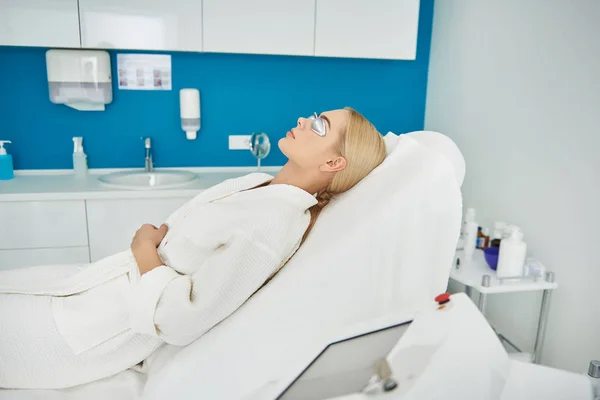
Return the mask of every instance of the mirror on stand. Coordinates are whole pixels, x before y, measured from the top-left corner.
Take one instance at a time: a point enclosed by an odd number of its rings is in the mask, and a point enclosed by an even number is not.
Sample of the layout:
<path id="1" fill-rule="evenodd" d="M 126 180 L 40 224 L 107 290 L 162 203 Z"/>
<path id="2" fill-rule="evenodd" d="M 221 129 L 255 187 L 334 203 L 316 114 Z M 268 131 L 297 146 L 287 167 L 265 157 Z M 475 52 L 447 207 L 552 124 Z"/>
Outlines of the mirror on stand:
<path id="1" fill-rule="evenodd" d="M 260 171 L 261 160 L 268 156 L 271 146 L 269 138 L 266 133 L 253 133 L 250 140 L 250 150 L 252 154 L 256 157 L 258 161 L 258 165 L 257 170 Z"/>

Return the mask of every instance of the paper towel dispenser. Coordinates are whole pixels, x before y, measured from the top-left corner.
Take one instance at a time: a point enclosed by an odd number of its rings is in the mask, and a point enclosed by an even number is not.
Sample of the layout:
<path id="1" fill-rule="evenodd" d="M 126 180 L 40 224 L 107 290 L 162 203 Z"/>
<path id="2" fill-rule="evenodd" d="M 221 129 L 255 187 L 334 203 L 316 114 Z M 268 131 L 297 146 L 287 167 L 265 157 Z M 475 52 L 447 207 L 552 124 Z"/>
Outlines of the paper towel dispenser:
<path id="1" fill-rule="evenodd" d="M 49 86 L 49 95 L 52 103 L 65 105 L 81 111 L 105 111 L 105 105 L 112 102 L 112 90 L 110 57 L 108 52 L 99 50 L 63 50 L 53 49 L 46 52 L 47 75 Z"/>

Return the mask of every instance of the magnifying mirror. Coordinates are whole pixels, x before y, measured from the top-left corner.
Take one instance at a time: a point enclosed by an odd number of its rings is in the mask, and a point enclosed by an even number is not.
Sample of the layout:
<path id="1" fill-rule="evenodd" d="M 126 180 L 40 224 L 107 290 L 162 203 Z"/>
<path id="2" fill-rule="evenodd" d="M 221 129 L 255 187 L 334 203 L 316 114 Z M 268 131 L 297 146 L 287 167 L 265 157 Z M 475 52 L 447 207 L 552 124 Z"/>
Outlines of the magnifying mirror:
<path id="1" fill-rule="evenodd" d="M 266 133 L 253 133 L 250 139 L 250 150 L 253 155 L 257 158 L 258 162 L 258 170 L 260 170 L 261 159 L 265 158 L 269 154 L 271 146 L 269 138 Z"/>

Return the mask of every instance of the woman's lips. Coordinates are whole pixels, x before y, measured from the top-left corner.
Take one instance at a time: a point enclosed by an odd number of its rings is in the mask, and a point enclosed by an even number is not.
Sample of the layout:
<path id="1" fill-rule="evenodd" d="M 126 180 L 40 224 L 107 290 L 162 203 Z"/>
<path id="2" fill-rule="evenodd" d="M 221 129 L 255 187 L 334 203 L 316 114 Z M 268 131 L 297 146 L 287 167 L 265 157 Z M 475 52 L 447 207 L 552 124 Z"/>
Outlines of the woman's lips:
<path id="1" fill-rule="evenodd" d="M 295 136 L 292 131 L 288 131 L 286 135 L 286 136 L 291 137 L 294 139 L 295 139 Z"/>

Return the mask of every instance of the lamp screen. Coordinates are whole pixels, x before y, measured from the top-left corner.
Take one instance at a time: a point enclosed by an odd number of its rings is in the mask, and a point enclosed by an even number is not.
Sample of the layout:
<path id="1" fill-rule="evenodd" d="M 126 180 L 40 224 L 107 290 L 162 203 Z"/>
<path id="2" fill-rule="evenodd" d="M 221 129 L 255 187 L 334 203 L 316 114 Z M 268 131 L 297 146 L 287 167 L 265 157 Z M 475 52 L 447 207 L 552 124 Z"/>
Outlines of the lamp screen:
<path id="1" fill-rule="evenodd" d="M 319 400 L 361 392 L 375 373 L 374 364 L 379 360 L 386 357 L 409 327 L 412 320 L 399 324 L 332 343 L 325 348 L 311 363 L 285 390 L 277 399 L 282 400 Z"/>

